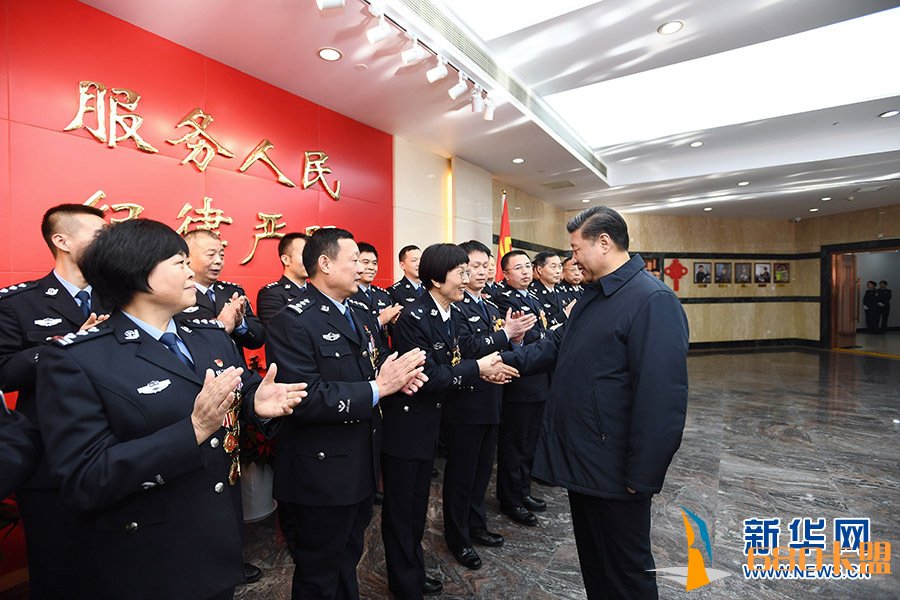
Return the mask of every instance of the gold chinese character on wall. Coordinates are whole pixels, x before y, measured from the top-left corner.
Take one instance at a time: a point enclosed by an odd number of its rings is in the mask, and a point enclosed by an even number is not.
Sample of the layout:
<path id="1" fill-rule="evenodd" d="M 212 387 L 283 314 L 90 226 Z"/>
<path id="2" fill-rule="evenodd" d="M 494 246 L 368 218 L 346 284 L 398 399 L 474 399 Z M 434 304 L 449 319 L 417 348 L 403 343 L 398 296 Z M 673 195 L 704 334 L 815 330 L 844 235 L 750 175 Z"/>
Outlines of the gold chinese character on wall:
<path id="1" fill-rule="evenodd" d="M 114 212 L 127 211 L 127 215 L 121 218 L 110 217 L 110 223 L 118 223 L 138 218 L 145 208 L 137 203 L 120 203 L 109 205 L 104 203 L 101 207 L 96 204 L 107 197 L 103 190 L 99 190 L 84 202 L 84 206 L 90 206 L 95 207 L 104 212 L 111 210 Z"/>
<path id="2" fill-rule="evenodd" d="M 253 259 L 258 246 L 259 241 L 263 239 L 279 239 L 284 237 L 284 233 L 278 232 L 277 230 L 284 228 L 287 223 L 278 223 L 278 220 L 282 218 L 283 214 L 268 214 L 259 212 L 258 217 L 261 223 L 253 227 L 262 231 L 254 235 L 254 240 L 252 248 L 248 255 L 242 260 L 240 264 L 246 264 Z"/>
<path id="3" fill-rule="evenodd" d="M 185 219 L 176 231 L 183 236 L 191 230 L 192 224 L 194 229 L 199 229 L 219 232 L 218 229 L 222 224 L 233 224 L 233 218 L 224 216 L 224 211 L 220 209 L 213 209 L 211 206 L 213 199 L 209 197 L 204 197 L 203 207 L 195 208 L 189 203 L 186 202 L 178 214 L 178 219 Z M 192 209 L 198 216 L 196 217 L 189 214 Z M 228 242 L 222 239 L 223 246 L 227 246 Z"/>
<path id="4" fill-rule="evenodd" d="M 334 180 L 334 188 L 330 187 L 324 176 L 332 173 L 332 169 L 324 164 L 329 158 L 325 152 L 319 151 L 306 151 L 303 179 L 303 189 L 307 189 L 317 182 L 321 182 L 322 186 L 333 200 L 338 200 L 340 196 L 340 190 L 341 184 L 340 180 Z"/>
<path id="5" fill-rule="evenodd" d="M 275 146 L 267 139 L 263 139 L 248 155 L 239 169 L 240 172 L 245 172 L 251 165 L 257 161 L 263 162 L 276 174 L 278 183 L 290 187 L 296 187 L 296 184 L 285 175 L 275 164 L 268 155 L 267 151 Z"/>
<path id="6" fill-rule="evenodd" d="M 183 143 L 192 151 L 181 161 L 181 164 L 193 163 L 199 171 L 203 172 L 216 154 L 229 158 L 233 158 L 234 154 L 218 142 L 205 130 L 215 120 L 212 116 L 198 107 L 191 111 L 177 124 L 176 128 L 187 127 L 192 130 L 176 140 L 165 140 L 175 146 Z"/>
<path id="7" fill-rule="evenodd" d="M 79 107 L 76 115 L 63 131 L 69 131 L 84 128 L 97 140 L 106 144 L 111 148 L 115 148 L 118 143 L 131 139 L 140 150 L 150 153 L 155 153 L 159 151 L 143 139 L 138 132 L 144 118 L 134 112 L 142 96 L 127 88 L 111 88 L 108 100 L 109 104 L 109 120 L 106 119 L 107 90 L 105 85 L 94 81 L 84 80 L 79 83 Z M 90 113 L 96 113 L 96 127 L 91 127 L 85 123 L 85 116 Z M 120 109 L 125 109 L 126 113 L 120 113 Z M 119 136 L 119 129 L 124 132 Z"/>

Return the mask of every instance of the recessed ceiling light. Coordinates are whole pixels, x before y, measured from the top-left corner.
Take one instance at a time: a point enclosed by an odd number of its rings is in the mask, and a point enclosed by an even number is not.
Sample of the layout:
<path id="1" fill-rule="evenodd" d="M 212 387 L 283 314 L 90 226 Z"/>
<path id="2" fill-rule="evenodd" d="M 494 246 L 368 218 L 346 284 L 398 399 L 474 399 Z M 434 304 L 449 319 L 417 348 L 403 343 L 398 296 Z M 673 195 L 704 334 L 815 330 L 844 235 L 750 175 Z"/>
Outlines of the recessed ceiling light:
<path id="1" fill-rule="evenodd" d="M 821 198 L 821 201 L 826 202 L 831 200 L 831 197 L 826 197 L 828 196 Z"/>
<path id="2" fill-rule="evenodd" d="M 338 8 L 343 8 L 345 4 L 345 0 L 316 0 L 319 11 Z"/>
<path id="3" fill-rule="evenodd" d="M 355 64 L 354 69 L 359 72 L 363 72 L 367 70 L 368 66 L 364 63 L 360 63 L 356 65 Z"/>
<path id="4" fill-rule="evenodd" d="M 880 114 L 879 117 L 884 118 L 888 118 L 896 116 L 900 114 L 900 110 L 890 110 Z"/>
<path id="5" fill-rule="evenodd" d="M 713 210 L 712 207 L 704 207 L 704 212 L 711 212 Z"/>
<path id="6" fill-rule="evenodd" d="M 698 140 L 691 143 L 690 146 L 692 148 L 697 148 L 703 146 L 704 143 L 703 142 Z"/>
<path id="7" fill-rule="evenodd" d="M 582 202 L 585 203 L 589 203 L 590 201 L 590 199 L 583 199 Z"/>
<path id="8" fill-rule="evenodd" d="M 512 163 L 515 164 L 521 164 L 525 162 L 525 159 L 523 158 L 517 158 L 519 157 L 512 159 Z"/>
<path id="9" fill-rule="evenodd" d="M 810 207 L 809 212 L 817 212 L 820 210 L 817 208 L 811 208 Z"/>
<path id="10" fill-rule="evenodd" d="M 318 54 L 321 59 L 331 62 L 337 61 L 342 58 L 342 53 L 338 50 L 334 48 L 330 47 L 323 47 L 318 50 Z"/>
<path id="11" fill-rule="evenodd" d="M 748 181 L 740 181 L 742 182 L 738 182 L 737 185 L 742 187 L 747 186 L 748 186 L 750 182 Z"/>
<path id="12" fill-rule="evenodd" d="M 657 33 L 664 35 L 668 35 L 676 33 L 682 30 L 684 26 L 684 21 L 678 20 L 675 20 L 664 23 L 657 28 Z"/>

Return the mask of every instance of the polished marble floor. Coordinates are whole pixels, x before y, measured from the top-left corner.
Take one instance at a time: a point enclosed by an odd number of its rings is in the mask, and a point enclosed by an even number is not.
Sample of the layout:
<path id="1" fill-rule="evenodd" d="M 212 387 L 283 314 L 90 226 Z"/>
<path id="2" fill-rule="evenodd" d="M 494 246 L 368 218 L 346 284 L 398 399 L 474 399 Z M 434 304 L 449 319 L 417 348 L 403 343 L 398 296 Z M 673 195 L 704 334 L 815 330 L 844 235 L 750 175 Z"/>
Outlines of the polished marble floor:
<path id="1" fill-rule="evenodd" d="M 652 538 L 657 567 L 686 566 L 686 541 L 680 506 L 688 508 L 707 523 L 712 541 L 712 567 L 732 574 L 701 589 L 686 593 L 683 586 L 668 580 L 659 580 L 660 598 L 735 599 L 900 599 L 897 570 L 900 562 L 893 560 L 894 574 L 874 576 L 868 581 L 748 581 L 741 572 L 744 519 L 780 517 L 784 524 L 783 545 L 787 542 L 786 524 L 795 517 L 827 518 L 829 526 L 835 517 L 870 517 L 872 539 L 900 544 L 900 467 L 900 365 L 898 360 L 829 352 L 787 350 L 771 352 L 698 354 L 690 356 L 691 395 L 683 443 L 671 467 L 663 491 L 654 500 Z M 479 550 L 485 563 L 481 571 L 468 571 L 456 564 L 443 543 L 439 480 L 433 482 L 425 549 L 429 573 L 444 581 L 443 599 L 528 599 L 585 598 L 564 491 L 535 486 L 550 506 L 536 529 L 518 526 L 498 514 L 496 500 L 488 498 L 492 528 L 507 537 L 504 547 Z M 247 526 L 247 557 L 265 570 L 262 581 L 239 588 L 237 597 L 244 600 L 289 598 L 292 565 L 273 518 Z M 379 527 L 380 513 L 377 506 L 359 572 L 362 596 L 373 599 L 389 598 Z"/>
<path id="2" fill-rule="evenodd" d="M 889 331 L 884 333 L 878 334 L 858 333 L 856 337 L 856 346 L 859 351 L 897 356 L 900 359 L 900 331 Z"/>

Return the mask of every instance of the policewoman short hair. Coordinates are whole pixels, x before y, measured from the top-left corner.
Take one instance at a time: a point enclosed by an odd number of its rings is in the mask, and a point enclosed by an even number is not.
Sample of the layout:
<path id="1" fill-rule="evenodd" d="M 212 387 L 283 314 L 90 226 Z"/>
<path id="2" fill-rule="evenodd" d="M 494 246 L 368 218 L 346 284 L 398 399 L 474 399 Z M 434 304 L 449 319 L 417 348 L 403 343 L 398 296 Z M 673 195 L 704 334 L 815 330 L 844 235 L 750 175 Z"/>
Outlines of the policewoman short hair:
<path id="1" fill-rule="evenodd" d="M 423 251 L 419 265 L 419 277 L 426 289 L 432 289 L 435 282 L 444 283 L 449 272 L 458 267 L 469 264 L 468 254 L 456 244 L 442 243 L 429 246 Z"/>
<path id="2" fill-rule="evenodd" d="M 137 292 L 153 293 L 148 283 L 148 276 L 158 264 L 177 254 L 189 255 L 186 241 L 167 225 L 148 219 L 134 219 L 110 225 L 101 230 L 82 255 L 79 266 L 85 278 L 93 287 L 98 296 L 111 308 L 120 308 L 130 302 Z"/>

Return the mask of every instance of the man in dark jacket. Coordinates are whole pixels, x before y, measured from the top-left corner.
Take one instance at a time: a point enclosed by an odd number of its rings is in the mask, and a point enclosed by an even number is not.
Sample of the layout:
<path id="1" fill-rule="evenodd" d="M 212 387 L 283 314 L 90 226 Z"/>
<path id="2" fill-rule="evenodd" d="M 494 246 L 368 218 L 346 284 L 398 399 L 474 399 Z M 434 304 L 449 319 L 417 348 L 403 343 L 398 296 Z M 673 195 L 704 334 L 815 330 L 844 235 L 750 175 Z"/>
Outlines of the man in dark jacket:
<path id="1" fill-rule="evenodd" d="M 867 288 L 863 297 L 863 307 L 865 316 L 866 328 L 866 333 L 878 333 L 879 322 L 880 318 L 880 309 L 878 305 L 878 291 L 876 287 L 876 282 L 871 280 L 867 282 Z"/>
<path id="2" fill-rule="evenodd" d="M 686 358 L 688 347 L 688 322 L 678 299 L 664 283 L 647 272 L 639 254 L 629 259 L 627 226 L 619 214 L 606 207 L 594 207 L 580 213 L 567 224 L 575 260 L 581 268 L 588 284 L 565 324 L 540 342 L 503 353 L 503 359 L 526 373 L 556 367 L 534 464 L 534 476 L 568 489 L 578 553 L 588 598 L 657 598 L 650 542 L 651 496 L 661 490 L 667 469 L 680 443 L 685 420 L 688 389 Z"/>
<path id="3" fill-rule="evenodd" d="M 880 280 L 876 295 L 879 311 L 879 332 L 883 333 L 887 331 L 890 311 L 890 303 L 892 295 L 892 291 L 886 286 L 888 285 L 886 280 Z"/>
<path id="4" fill-rule="evenodd" d="M 265 325 L 284 307 L 300 298 L 306 291 L 307 273 L 302 262 L 302 254 L 307 237 L 304 233 L 287 233 L 279 242 L 278 248 L 279 258 L 283 268 L 283 274 L 281 278 L 262 287 L 257 293 L 257 310 L 259 318 Z"/>

